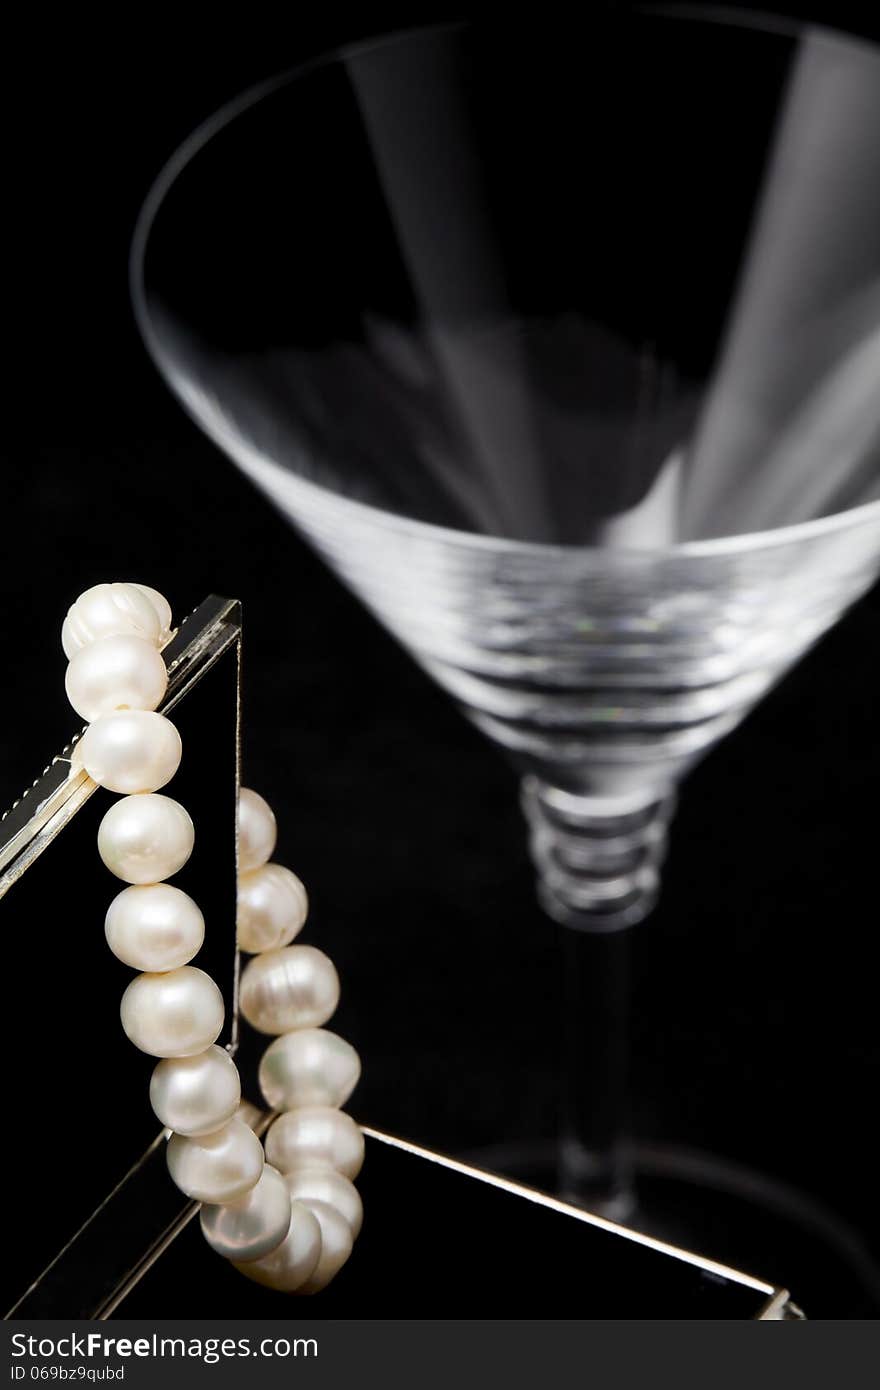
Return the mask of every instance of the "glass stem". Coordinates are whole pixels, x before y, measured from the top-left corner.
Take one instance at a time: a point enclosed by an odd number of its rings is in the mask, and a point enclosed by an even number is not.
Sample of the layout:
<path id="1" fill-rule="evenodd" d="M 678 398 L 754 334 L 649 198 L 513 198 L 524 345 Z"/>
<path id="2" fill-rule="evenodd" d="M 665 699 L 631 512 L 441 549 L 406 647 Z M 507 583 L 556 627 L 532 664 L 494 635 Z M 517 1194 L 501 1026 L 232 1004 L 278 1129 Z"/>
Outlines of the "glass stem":
<path id="1" fill-rule="evenodd" d="M 630 1110 L 629 1077 L 632 927 L 649 913 L 656 899 L 668 823 L 674 809 L 674 795 L 667 787 L 652 787 L 610 796 L 586 795 L 556 788 L 534 776 L 523 783 L 523 802 L 530 830 L 530 847 L 538 873 L 538 893 L 545 910 L 561 927 L 565 1009 L 558 1189 L 569 1200 L 616 1220 L 625 1220 L 634 1208 L 635 1196 L 630 1151 Z"/>
<path id="2" fill-rule="evenodd" d="M 629 1071 L 632 931 L 586 934 L 563 928 L 561 958 L 564 973 L 563 1058 L 561 1081 L 558 1184 L 561 1197 L 612 1219 L 624 1222 L 634 1209 L 635 1196 L 631 1152 Z"/>

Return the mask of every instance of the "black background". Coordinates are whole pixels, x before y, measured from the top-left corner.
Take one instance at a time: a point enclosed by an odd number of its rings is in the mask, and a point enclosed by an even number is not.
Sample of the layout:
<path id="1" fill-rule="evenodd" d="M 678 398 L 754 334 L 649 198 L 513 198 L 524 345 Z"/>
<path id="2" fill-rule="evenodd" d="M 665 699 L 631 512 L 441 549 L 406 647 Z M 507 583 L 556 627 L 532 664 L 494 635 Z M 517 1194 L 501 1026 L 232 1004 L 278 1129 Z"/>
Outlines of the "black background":
<path id="1" fill-rule="evenodd" d="M 536 913 L 512 773 L 186 418 L 159 381 L 138 340 L 128 304 L 126 255 L 139 204 L 166 157 L 200 119 L 250 82 L 344 39 L 447 15 L 404 8 L 311 14 L 247 9 L 182 31 L 179 16 L 144 10 L 129 18 L 18 22 L 7 36 L 4 66 L 4 189 L 3 596 L 6 656 L 0 801 L 10 803 L 75 726 L 65 702 L 59 624 L 76 593 L 101 579 L 137 577 L 163 590 L 180 613 L 212 591 L 238 595 L 246 605 L 245 779 L 274 803 L 282 830 L 278 853 L 310 884 L 316 909 L 306 938 L 326 948 L 343 975 L 344 999 L 335 1026 L 358 1045 L 366 1065 L 355 1108 L 359 1118 L 450 1150 L 553 1133 L 559 987 L 556 934 Z M 662 906 L 640 935 L 634 1057 L 636 1128 L 642 1136 L 716 1150 L 811 1192 L 877 1241 L 875 1114 L 878 1058 L 876 877 L 880 594 L 870 594 L 688 780 L 677 821 Z M 39 1018 L 37 981 L 15 981 L 5 1019 L 5 1043 L 14 1066 Z M 871 24 L 853 8 L 824 5 L 799 10 L 868 32 Z M 813 1313 L 847 1315 L 831 1276 Z M 755 1273 L 776 1273 L 778 1249 L 756 1250 Z M 69 926 L 89 930 L 96 911 L 79 908 Z M 120 1076 L 129 1057 L 118 1039 Z M 38 942 L 50 924 L 32 924 Z"/>

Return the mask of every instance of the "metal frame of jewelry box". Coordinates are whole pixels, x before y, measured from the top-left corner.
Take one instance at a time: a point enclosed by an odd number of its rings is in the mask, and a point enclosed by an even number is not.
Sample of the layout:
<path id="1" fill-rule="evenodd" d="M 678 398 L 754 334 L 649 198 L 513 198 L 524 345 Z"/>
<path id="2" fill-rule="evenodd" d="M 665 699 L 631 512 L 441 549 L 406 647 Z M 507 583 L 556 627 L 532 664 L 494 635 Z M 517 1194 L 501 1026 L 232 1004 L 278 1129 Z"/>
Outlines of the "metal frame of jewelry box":
<path id="1" fill-rule="evenodd" d="M 0 820 L 0 898 L 25 873 L 98 788 L 76 762 L 77 735 L 52 761 L 36 781 Z M 393 1147 L 463 1175 L 691 1265 L 702 1272 L 745 1286 L 764 1298 L 755 1317 L 760 1320 L 786 1320 L 802 1317 L 785 1289 L 622 1226 L 528 1187 L 375 1129 L 363 1127 L 367 1139 Z M 168 690 L 160 710 L 168 714 L 233 646 L 236 650 L 238 695 L 236 702 L 235 756 L 240 763 L 240 683 L 241 607 L 238 601 L 211 595 L 186 619 L 163 651 L 169 673 Z M 96 1318 L 108 1319 L 199 1211 L 198 1203 L 187 1202 L 93 1314 Z M 162 1131 L 115 1188 L 13 1307 L 6 1317 L 25 1315 L 28 1298 L 60 1258 L 89 1231 L 127 1182 L 134 1180 L 163 1142 L 167 1132 Z M 237 999 L 236 995 L 230 1046 L 234 1053 L 237 1042 Z M 264 1113 L 254 1125 L 261 1134 L 273 1116 Z"/>

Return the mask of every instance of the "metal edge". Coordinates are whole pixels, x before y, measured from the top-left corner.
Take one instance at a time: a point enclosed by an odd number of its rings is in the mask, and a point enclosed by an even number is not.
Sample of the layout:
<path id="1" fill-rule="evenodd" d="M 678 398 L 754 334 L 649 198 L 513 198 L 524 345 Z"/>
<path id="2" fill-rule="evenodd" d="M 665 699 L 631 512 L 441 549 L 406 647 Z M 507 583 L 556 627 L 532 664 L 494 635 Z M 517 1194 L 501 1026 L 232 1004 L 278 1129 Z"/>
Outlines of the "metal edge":
<path id="1" fill-rule="evenodd" d="M 98 1205 L 71 1235 L 49 1262 L 37 1275 L 23 1292 L 3 1315 L 3 1320 L 12 1319 L 20 1306 L 38 1286 L 45 1276 L 63 1257 L 87 1228 L 131 1178 L 152 1156 L 162 1141 L 166 1138 L 168 1130 L 161 1130 L 147 1148 L 128 1169 Z"/>
<path id="2" fill-rule="evenodd" d="M 757 1320 L 790 1321 L 806 1321 L 806 1316 L 797 1304 L 792 1302 L 788 1289 L 777 1289 L 774 1294 L 762 1307 L 757 1315 Z"/>
<path id="3" fill-rule="evenodd" d="M 365 1136 L 432 1162 L 592 1226 L 617 1235 L 641 1246 L 677 1259 L 712 1275 L 731 1281 L 765 1295 L 766 1301 L 757 1317 L 765 1317 L 764 1310 L 781 1297 L 787 1299 L 787 1293 L 753 1276 L 616 1223 L 510 1179 L 489 1172 L 370 1127 L 363 1126 Z"/>
<path id="4" fill-rule="evenodd" d="M 189 1202 L 166 1228 L 138 1262 L 128 1273 L 113 1292 L 94 1309 L 92 1315 L 97 1320 L 108 1320 L 129 1294 L 201 1210 L 203 1203 Z M 251 1125 L 258 1137 L 262 1136 L 274 1116 L 269 1112 L 259 1112 Z M 158 1141 L 164 1138 L 171 1132 L 165 1129 L 143 1157 L 148 1157 L 154 1150 Z"/>
<path id="5" fill-rule="evenodd" d="M 72 761 L 76 744 L 82 736 L 82 729 L 52 759 L 44 771 L 0 819 L 0 898 L 4 895 L 96 791 L 97 786 L 82 769 L 75 769 Z M 241 606 L 239 601 L 211 594 L 182 623 L 163 650 L 169 675 L 167 691 L 159 712 L 168 713 L 211 668 L 232 642 L 239 642 L 241 631 Z M 240 706 L 236 739 L 237 754 L 240 747 Z"/>
<path id="6" fill-rule="evenodd" d="M 91 1315 L 94 1320 L 108 1320 L 148 1271 L 201 1210 L 201 1203 L 190 1202 L 157 1239 L 142 1259 L 129 1273 L 109 1296 L 96 1306 Z"/>

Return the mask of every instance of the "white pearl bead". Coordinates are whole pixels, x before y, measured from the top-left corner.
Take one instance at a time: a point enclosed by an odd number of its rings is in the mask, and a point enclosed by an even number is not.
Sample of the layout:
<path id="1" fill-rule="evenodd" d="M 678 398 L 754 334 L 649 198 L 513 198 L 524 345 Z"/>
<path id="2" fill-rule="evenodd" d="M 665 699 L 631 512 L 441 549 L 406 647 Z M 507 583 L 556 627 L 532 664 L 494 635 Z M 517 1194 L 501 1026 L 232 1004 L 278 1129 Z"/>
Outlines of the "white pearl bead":
<path id="1" fill-rule="evenodd" d="M 161 974 L 145 973 L 132 980 L 123 994 L 121 1005 L 122 1026 L 130 1041 L 142 1051 L 157 1057 L 187 1057 L 203 1051 L 215 1041 L 223 1026 L 224 1006 L 222 995 L 215 982 L 203 971 L 193 966 L 184 966 L 176 970 Z"/>
<path id="2" fill-rule="evenodd" d="M 242 1100 L 239 1105 L 235 1113 L 238 1118 L 256 1132 L 259 1127 L 261 1129 L 264 1113 L 260 1107 L 247 1100 Z"/>
<path id="3" fill-rule="evenodd" d="M 317 1293 L 324 1289 L 338 1273 L 350 1256 L 353 1248 L 353 1238 L 350 1226 L 337 1209 L 324 1202 L 311 1199 L 302 1203 L 311 1210 L 317 1219 L 321 1232 L 321 1253 L 314 1272 L 296 1291 L 303 1296 Z"/>
<path id="4" fill-rule="evenodd" d="M 221 1047 L 214 1045 L 192 1056 L 165 1059 L 159 1062 L 153 1071 L 150 1083 L 150 1101 L 155 1114 L 162 1124 L 185 1136 L 201 1135 L 215 1132 L 239 1112 L 241 1093 L 240 1078 L 235 1064 L 230 1055 Z"/>
<path id="5" fill-rule="evenodd" d="M 83 766 L 92 780 L 114 792 L 125 794 L 154 792 L 169 782 L 179 767 L 182 751 L 180 735 L 174 725 L 161 714 L 143 710 L 117 710 L 100 717 L 89 726 L 78 745 Z"/>
<path id="6" fill-rule="evenodd" d="M 290 1224 L 285 1240 L 269 1254 L 258 1261 L 235 1263 L 235 1268 L 262 1286 L 285 1292 L 294 1292 L 312 1276 L 318 1264 L 322 1246 L 321 1228 L 314 1213 L 301 1203 L 292 1202 Z"/>
<path id="7" fill-rule="evenodd" d="M 154 646 L 143 638 L 131 635 L 117 635 L 98 640 L 74 654 L 67 669 L 65 685 L 69 701 L 78 714 L 89 723 L 119 707 L 153 711 L 161 702 L 167 689 L 167 672 L 163 658 Z"/>
<path id="8" fill-rule="evenodd" d="M 296 937 L 306 920 L 308 905 L 306 890 L 297 876 L 281 865 L 269 863 L 239 877 L 238 884 L 237 925 L 239 948 L 247 952 L 256 953 L 285 946 Z"/>
<path id="9" fill-rule="evenodd" d="M 319 1201 L 336 1209 L 349 1225 L 353 1240 L 358 1237 L 363 1224 L 363 1205 L 359 1193 L 351 1181 L 336 1171 L 326 1167 L 290 1171 L 284 1178 L 291 1198 L 306 1202 Z"/>
<path id="10" fill-rule="evenodd" d="M 178 802 L 160 793 L 126 796 L 111 806 L 102 819 L 98 833 L 98 851 L 106 867 L 119 878 L 134 884 L 151 884 L 173 876 L 189 859 L 194 843 L 194 827 L 189 814 Z"/>
<path id="11" fill-rule="evenodd" d="M 135 969 L 154 973 L 174 970 L 192 960 L 203 944 L 205 929 L 204 918 L 196 903 L 188 895 L 172 885 L 160 882 L 124 888 L 112 901 L 105 918 L 105 935 L 111 951 L 122 961 Z"/>
<path id="12" fill-rule="evenodd" d="M 265 799 L 255 791 L 242 787 L 240 791 L 238 814 L 239 843 L 238 856 L 239 872 L 244 873 L 258 868 L 269 860 L 275 847 L 277 835 L 277 826 L 275 816 Z"/>
<path id="13" fill-rule="evenodd" d="M 344 1105 L 358 1082 L 361 1070 L 358 1054 L 349 1043 L 328 1030 L 307 1028 L 280 1036 L 266 1048 L 259 1066 L 259 1085 L 268 1106 L 274 1110 L 288 1110 L 303 1106 L 323 1106 L 338 1107 Z"/>
<path id="14" fill-rule="evenodd" d="M 233 1261 L 248 1262 L 264 1257 L 285 1240 L 291 1222 L 291 1200 L 283 1177 L 271 1166 L 265 1165 L 257 1183 L 241 1200 L 225 1205 L 207 1205 L 202 1207 L 200 1218 L 201 1228 L 206 1240 L 218 1254 Z"/>
<path id="15" fill-rule="evenodd" d="M 270 1034 L 281 1034 L 297 1028 L 319 1026 L 328 1020 L 336 1008 L 339 998 L 339 980 L 334 965 L 324 953 L 311 946 L 290 946 L 256 956 L 248 963 L 241 977 L 240 1006 L 245 1019 L 258 1031 Z"/>
<path id="16" fill-rule="evenodd" d="M 98 584 L 82 593 L 68 611 L 62 629 L 62 646 L 69 661 L 79 651 L 97 640 L 120 634 L 132 634 L 156 645 L 160 634 L 160 618 L 150 598 L 138 584 L 116 582 Z"/>
<path id="17" fill-rule="evenodd" d="M 268 1129 L 265 1142 L 267 1159 L 282 1172 L 326 1166 L 336 1170 L 352 1181 L 357 1176 L 363 1164 L 365 1147 L 362 1131 L 348 1114 L 331 1107 L 304 1107 L 281 1114 Z"/>
<path id="18" fill-rule="evenodd" d="M 167 1145 L 167 1164 L 173 1181 L 188 1196 L 197 1201 L 215 1204 L 225 1204 L 243 1198 L 258 1182 L 264 1167 L 263 1149 L 256 1134 L 238 1119 L 232 1119 L 219 1129 L 208 1135 L 190 1137 L 172 1133 Z"/>
<path id="19" fill-rule="evenodd" d="M 165 597 L 155 589 L 137 582 L 134 587 L 141 591 L 151 603 L 157 615 L 159 624 L 159 633 L 157 644 L 160 647 L 164 646 L 170 638 L 172 631 L 172 611 L 170 605 Z"/>

